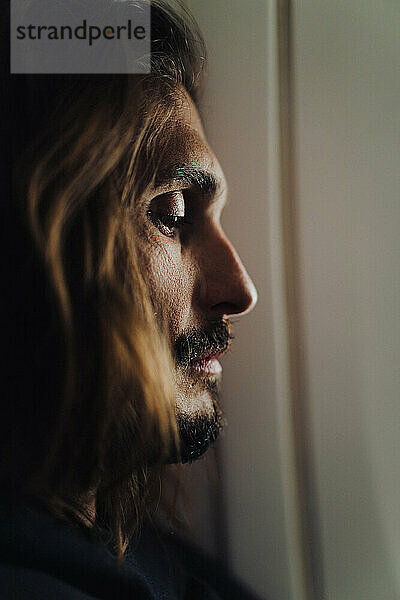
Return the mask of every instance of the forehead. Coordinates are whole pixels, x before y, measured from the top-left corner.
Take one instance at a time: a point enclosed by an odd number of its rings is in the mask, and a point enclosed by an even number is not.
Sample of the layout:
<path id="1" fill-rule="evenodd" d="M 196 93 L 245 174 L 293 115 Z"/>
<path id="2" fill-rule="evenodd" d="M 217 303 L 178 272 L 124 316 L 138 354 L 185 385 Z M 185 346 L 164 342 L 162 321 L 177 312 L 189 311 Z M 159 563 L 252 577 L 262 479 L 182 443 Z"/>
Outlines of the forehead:
<path id="1" fill-rule="evenodd" d="M 186 91 L 181 90 L 174 106 L 168 126 L 170 132 L 163 156 L 161 171 L 165 173 L 173 172 L 177 165 L 183 165 L 188 168 L 194 168 L 210 174 L 216 181 L 218 189 L 226 189 L 226 183 L 222 169 L 216 157 L 207 142 L 199 113 L 194 103 Z"/>
<path id="2" fill-rule="evenodd" d="M 175 107 L 176 111 L 175 115 L 179 123 L 192 129 L 197 132 L 200 137 L 205 141 L 205 136 L 200 116 L 196 106 L 190 96 L 185 89 L 180 88 L 180 92 Z"/>

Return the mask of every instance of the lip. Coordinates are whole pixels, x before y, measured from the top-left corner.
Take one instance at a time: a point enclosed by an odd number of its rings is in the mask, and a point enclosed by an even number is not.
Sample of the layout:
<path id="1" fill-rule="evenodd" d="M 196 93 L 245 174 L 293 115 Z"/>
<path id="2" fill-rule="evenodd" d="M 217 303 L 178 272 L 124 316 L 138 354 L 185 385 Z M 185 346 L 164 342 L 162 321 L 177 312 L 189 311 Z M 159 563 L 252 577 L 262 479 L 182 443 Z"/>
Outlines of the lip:
<path id="1" fill-rule="evenodd" d="M 217 358 L 221 355 L 208 356 L 191 361 L 191 368 L 198 373 L 205 375 L 219 375 L 222 371 L 222 367 L 220 363 Z"/>

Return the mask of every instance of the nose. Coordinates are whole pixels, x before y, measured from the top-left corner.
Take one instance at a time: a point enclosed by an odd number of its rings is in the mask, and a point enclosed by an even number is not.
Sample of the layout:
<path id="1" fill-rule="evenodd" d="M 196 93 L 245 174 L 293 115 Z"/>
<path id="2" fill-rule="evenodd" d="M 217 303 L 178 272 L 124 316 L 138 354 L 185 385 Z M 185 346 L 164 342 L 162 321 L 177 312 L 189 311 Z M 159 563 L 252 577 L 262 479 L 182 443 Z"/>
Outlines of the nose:
<path id="1" fill-rule="evenodd" d="M 244 266 L 238 254 L 222 230 L 220 228 L 215 230 L 212 240 L 209 244 L 204 244 L 202 248 L 202 258 L 200 268 L 200 299 L 201 307 L 208 317 L 214 318 L 222 316 L 226 317 L 239 316 L 249 313 L 257 303 L 257 291 Z"/>

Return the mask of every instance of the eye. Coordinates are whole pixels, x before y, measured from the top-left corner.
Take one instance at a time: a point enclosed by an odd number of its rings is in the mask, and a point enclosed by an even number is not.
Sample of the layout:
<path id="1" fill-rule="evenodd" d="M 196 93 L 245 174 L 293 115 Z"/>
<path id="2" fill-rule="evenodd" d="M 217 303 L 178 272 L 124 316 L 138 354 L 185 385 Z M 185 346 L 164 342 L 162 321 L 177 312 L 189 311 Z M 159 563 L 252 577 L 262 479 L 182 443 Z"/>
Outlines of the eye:
<path id="1" fill-rule="evenodd" d="M 184 196 L 182 191 L 175 191 L 159 195 L 152 200 L 147 211 L 147 216 L 152 224 L 157 227 L 162 234 L 168 237 L 172 238 L 176 237 L 182 227 L 186 224 L 190 224 L 186 217 L 186 209 Z"/>

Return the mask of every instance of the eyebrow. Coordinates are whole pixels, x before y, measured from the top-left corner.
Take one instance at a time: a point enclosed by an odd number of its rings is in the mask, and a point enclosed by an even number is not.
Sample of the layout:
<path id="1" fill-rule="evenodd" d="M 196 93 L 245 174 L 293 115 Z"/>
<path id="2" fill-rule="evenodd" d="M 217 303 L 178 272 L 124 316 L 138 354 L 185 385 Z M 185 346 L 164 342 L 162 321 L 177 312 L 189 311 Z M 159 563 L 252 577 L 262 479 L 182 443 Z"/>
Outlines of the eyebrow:
<path id="1" fill-rule="evenodd" d="M 223 182 L 212 173 L 201 168 L 191 165 L 173 165 L 157 173 L 155 179 L 155 187 L 160 187 L 167 184 L 178 183 L 184 183 L 197 188 L 203 193 L 208 196 L 213 196 L 223 188 Z"/>

